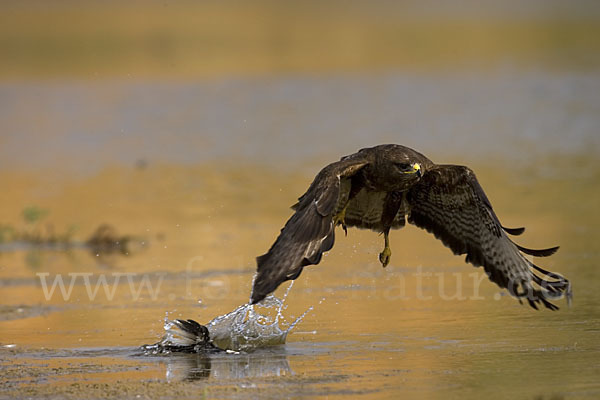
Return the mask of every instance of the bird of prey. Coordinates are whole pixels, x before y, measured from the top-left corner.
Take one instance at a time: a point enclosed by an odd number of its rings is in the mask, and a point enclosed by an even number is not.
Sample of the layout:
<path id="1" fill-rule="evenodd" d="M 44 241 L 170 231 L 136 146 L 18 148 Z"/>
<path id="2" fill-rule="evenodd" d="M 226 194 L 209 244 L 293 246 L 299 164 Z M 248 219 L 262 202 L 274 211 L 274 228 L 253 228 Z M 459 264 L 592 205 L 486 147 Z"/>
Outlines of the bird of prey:
<path id="1" fill-rule="evenodd" d="M 513 242 L 508 235 L 520 235 L 525 228 L 507 228 L 502 226 L 473 171 L 467 167 L 456 165 L 437 165 L 415 150 L 400 145 L 388 144 L 363 149 L 323 168 L 317 175 L 308 189 L 292 207 L 295 211 L 268 252 L 257 258 L 257 274 L 253 284 L 251 304 L 258 303 L 285 281 L 297 279 L 305 266 L 319 263 L 323 254 L 334 246 L 334 228 L 340 224 L 347 235 L 347 226 L 368 229 L 384 234 L 384 248 L 378 257 L 384 268 L 390 261 L 389 231 L 403 227 L 406 221 L 432 233 L 457 255 L 466 254 L 466 262 L 483 267 L 490 280 L 520 300 L 525 299 L 535 309 L 539 303 L 552 310 L 559 308 L 550 301 L 566 295 L 570 300 L 571 290 L 569 281 L 560 275 L 542 269 L 523 255 L 545 257 L 554 254 L 559 247 L 537 250 L 525 248 Z"/>

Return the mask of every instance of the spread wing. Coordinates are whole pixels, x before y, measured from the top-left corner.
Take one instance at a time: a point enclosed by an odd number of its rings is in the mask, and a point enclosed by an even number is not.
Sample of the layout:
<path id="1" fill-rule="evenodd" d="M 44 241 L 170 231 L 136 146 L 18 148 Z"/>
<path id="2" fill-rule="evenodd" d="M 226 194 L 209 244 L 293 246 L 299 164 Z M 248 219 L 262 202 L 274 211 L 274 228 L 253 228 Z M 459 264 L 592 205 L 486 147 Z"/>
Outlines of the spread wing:
<path id="1" fill-rule="evenodd" d="M 257 274 L 253 284 L 251 303 L 254 304 L 260 301 L 279 286 L 283 281 L 296 279 L 300 274 L 304 266 L 318 264 L 321 259 L 323 252 L 330 250 L 334 243 L 334 226 L 333 217 L 339 203 L 347 201 L 348 193 L 340 190 L 342 182 L 349 179 L 368 163 L 368 162 L 359 152 L 329 165 L 319 172 L 305 194 L 299 198 L 298 203 L 294 206 L 295 212 L 285 225 L 275 242 L 267 253 L 257 258 Z"/>
<path id="2" fill-rule="evenodd" d="M 559 298 L 565 293 L 570 298 L 570 282 L 559 275 L 542 269 L 526 258 L 522 253 L 540 257 L 552 255 L 559 247 L 541 250 L 528 249 L 515 244 L 506 234 L 522 234 L 523 228 L 503 228 L 494 212 L 488 199 L 472 171 L 468 167 L 448 165 L 438 165 L 427 171 L 419 182 L 408 192 L 407 197 L 410 207 L 409 222 L 432 233 L 456 254 L 466 254 L 466 261 L 476 266 L 483 266 L 490 280 L 502 288 L 507 288 L 511 294 L 519 298 L 525 298 L 532 307 L 537 308 L 536 302 L 554 310 L 559 308 L 547 300 Z M 542 278 L 535 274 L 534 270 L 542 274 Z"/>

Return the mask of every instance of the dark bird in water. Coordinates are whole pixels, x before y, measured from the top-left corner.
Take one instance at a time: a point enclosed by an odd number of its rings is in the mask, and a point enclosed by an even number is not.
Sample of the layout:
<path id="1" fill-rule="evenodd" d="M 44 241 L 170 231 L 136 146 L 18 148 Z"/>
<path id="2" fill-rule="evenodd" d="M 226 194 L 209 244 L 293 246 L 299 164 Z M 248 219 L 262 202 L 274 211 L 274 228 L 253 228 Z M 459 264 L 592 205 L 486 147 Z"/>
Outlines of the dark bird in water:
<path id="1" fill-rule="evenodd" d="M 402 228 L 406 221 L 432 233 L 457 255 L 466 254 L 466 262 L 483 267 L 490 280 L 520 300 L 525 299 L 535 309 L 539 303 L 552 310 L 559 308 L 549 301 L 565 296 L 570 300 L 571 290 L 569 281 L 558 274 L 544 270 L 524 256 L 546 257 L 556 252 L 558 247 L 539 250 L 529 249 L 514 243 L 508 235 L 521 235 L 525 228 L 507 228 L 502 226 L 473 171 L 467 167 L 455 165 L 437 165 L 420 153 L 405 146 L 388 144 L 364 149 L 328 165 L 319 172 L 306 192 L 292 208 L 296 211 L 285 225 L 275 242 L 266 254 L 257 257 L 257 271 L 251 297 L 251 304 L 259 302 L 285 281 L 297 279 L 305 266 L 319 264 L 323 254 L 334 246 L 334 228 L 340 224 L 347 234 L 347 227 L 370 229 L 384 234 L 384 248 L 378 257 L 383 267 L 387 266 L 392 254 L 389 243 L 389 230 Z"/>

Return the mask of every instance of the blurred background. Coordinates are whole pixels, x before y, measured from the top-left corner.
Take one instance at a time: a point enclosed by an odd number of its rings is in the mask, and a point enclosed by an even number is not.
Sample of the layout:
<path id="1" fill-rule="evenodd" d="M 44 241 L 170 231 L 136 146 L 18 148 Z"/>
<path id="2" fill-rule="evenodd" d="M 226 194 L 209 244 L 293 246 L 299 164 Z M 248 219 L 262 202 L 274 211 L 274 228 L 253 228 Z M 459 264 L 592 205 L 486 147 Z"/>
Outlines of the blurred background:
<path id="1" fill-rule="evenodd" d="M 317 159 L 316 165 L 373 144 L 387 142 L 407 144 L 446 161 L 503 152 L 520 159 L 549 152 L 598 151 L 598 121 L 594 118 L 600 106 L 597 73 L 600 62 L 600 5 L 593 0 L 473 1 L 446 2 L 432 1 L 228 1 L 3 1 L 0 19 L 0 117 L 2 124 L 0 167 L 27 170 L 63 169 L 68 173 L 96 172 L 108 165 L 132 165 L 141 160 L 151 163 L 193 164 L 217 159 L 237 162 L 241 159 L 270 165 L 287 162 L 294 167 Z"/>
<path id="2" fill-rule="evenodd" d="M 598 321 L 598 297 L 592 283 L 597 280 L 600 162 L 600 3 L 594 0 L 330 1 L 180 1 L 6 0 L 0 4 L 0 294 L 0 331 L 5 342 L 50 346 L 136 345 L 160 335 L 165 309 L 203 322 L 248 300 L 256 256 L 266 251 L 290 214 L 289 206 L 302 194 L 321 167 L 363 147 L 395 142 L 417 149 L 435 161 L 472 166 L 505 225 L 529 227 L 521 244 L 536 248 L 561 244 L 563 250 L 542 265 L 570 277 L 581 302 L 567 329 L 547 342 L 569 346 L 580 321 Z M 480 328 L 472 332 L 491 342 L 491 316 L 507 312 L 515 318 L 498 324 L 497 336 L 507 338 L 506 326 L 536 331 L 539 321 L 522 323 L 523 308 L 514 300 L 463 303 L 435 301 L 438 312 L 430 303 L 374 300 L 402 273 L 419 266 L 434 272 L 467 274 L 473 270 L 426 233 L 409 227 L 391 237 L 395 256 L 384 275 L 376 265 L 382 239 L 375 233 L 350 231 L 348 238 L 338 235 L 338 243 L 322 264 L 305 272 L 290 294 L 299 310 L 315 304 L 324 292 L 336 300 L 314 311 L 305 328 L 326 331 L 355 334 L 365 327 L 392 333 L 407 329 L 407 319 L 431 332 L 462 332 L 465 318 Z M 71 300 L 44 299 L 38 273 L 67 274 L 71 272 L 112 273 L 148 273 L 165 277 L 158 297 L 133 301 L 124 287 L 111 302 L 101 296 L 92 301 L 79 283 Z M 581 348 L 599 354 L 591 330 L 577 337 Z M 343 309 L 336 301 L 354 308 L 334 323 L 327 318 Z M 401 309 L 406 319 L 378 320 Z M 488 282 L 481 287 L 489 296 L 499 290 Z M 415 358 L 436 364 L 437 357 L 418 354 Z M 438 320 L 449 315 L 457 318 L 441 326 Z M 56 327 L 41 339 L 36 333 L 50 327 Z M 539 358 L 540 365 L 563 365 Z M 86 318 L 90 309 L 96 314 L 93 322 Z M 557 370 L 554 382 L 566 378 Z"/>

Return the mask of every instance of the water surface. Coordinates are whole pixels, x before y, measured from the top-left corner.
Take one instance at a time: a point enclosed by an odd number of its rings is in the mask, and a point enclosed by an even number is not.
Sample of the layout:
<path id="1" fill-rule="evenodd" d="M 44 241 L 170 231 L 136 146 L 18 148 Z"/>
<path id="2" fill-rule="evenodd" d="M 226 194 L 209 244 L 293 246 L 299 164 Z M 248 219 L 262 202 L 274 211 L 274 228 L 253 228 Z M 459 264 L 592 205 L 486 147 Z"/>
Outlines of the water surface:
<path id="1" fill-rule="evenodd" d="M 368 398 L 597 398 L 600 394 L 600 295 L 597 290 L 600 162 L 598 156 L 598 78 L 587 74 L 510 73 L 488 76 L 383 76 L 375 78 L 313 78 L 225 81 L 220 83 L 50 84 L 3 84 L 0 88 L 3 126 L 0 223 L 30 236 L 69 232 L 73 242 L 84 243 L 101 223 L 132 239 L 129 252 L 95 252 L 82 244 L 68 248 L 19 243 L 0 253 L 0 367 L 2 396 L 122 398 L 123 394 L 147 398 L 345 396 Z M 291 212 L 290 208 L 322 165 L 362 146 L 393 141 L 416 147 L 436 161 L 466 163 L 474 169 L 504 225 L 528 227 L 518 243 L 535 248 L 562 245 L 557 255 L 536 262 L 571 279 L 575 293 L 572 307 L 559 300 L 560 312 L 535 311 L 508 296 L 428 234 L 411 226 L 392 234 L 392 262 L 383 270 L 376 259 L 384 243 L 378 233 L 354 230 L 337 235 L 337 244 L 318 266 L 307 267 L 288 295 L 284 314 L 289 322 L 314 307 L 288 335 L 286 344 L 238 354 L 141 356 L 138 347 L 161 339 L 164 318 L 192 318 L 204 324 L 248 301 L 256 257 L 267 250 Z M 61 276 L 68 295 L 51 286 Z M 22 103 L 37 111 L 28 115 Z M 107 287 L 95 285 L 106 278 Z"/>

